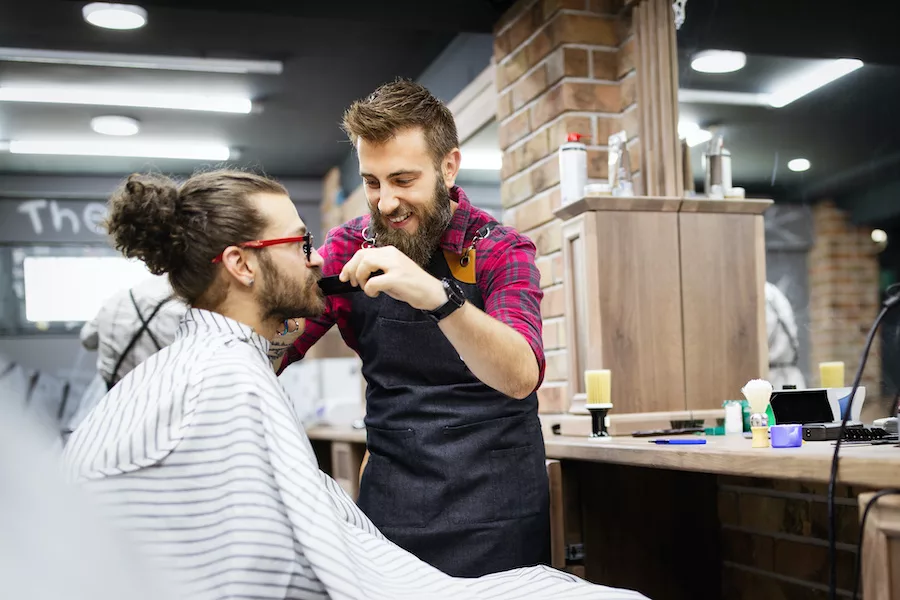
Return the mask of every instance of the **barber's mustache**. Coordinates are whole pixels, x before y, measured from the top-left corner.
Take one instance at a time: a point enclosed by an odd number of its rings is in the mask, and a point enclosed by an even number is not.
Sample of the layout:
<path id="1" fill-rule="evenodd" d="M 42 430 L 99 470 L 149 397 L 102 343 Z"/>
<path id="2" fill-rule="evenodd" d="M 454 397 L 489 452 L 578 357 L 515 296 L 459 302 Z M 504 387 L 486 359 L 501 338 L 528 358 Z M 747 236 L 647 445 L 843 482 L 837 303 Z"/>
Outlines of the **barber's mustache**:
<path id="1" fill-rule="evenodd" d="M 394 210 L 389 213 L 385 213 L 379 210 L 379 214 L 384 218 L 391 219 L 405 214 L 416 215 L 416 211 L 409 207 L 400 206 Z"/>

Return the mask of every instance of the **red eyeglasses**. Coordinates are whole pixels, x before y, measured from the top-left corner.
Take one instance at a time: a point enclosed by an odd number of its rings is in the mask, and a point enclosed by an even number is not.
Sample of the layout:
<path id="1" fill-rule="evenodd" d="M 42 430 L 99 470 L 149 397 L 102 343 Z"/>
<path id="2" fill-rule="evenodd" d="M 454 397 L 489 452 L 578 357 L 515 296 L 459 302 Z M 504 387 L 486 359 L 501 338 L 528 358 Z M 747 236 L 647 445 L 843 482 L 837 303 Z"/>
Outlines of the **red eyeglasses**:
<path id="1" fill-rule="evenodd" d="M 311 233 L 307 232 L 304 236 L 282 238 L 266 240 L 257 240 L 240 243 L 235 245 L 241 248 L 259 248 L 290 243 L 296 243 L 303 242 L 303 251 L 306 257 L 308 263 L 311 259 L 313 237 Z M 224 251 L 211 260 L 212 263 L 219 263 L 223 258 L 224 252 Z"/>

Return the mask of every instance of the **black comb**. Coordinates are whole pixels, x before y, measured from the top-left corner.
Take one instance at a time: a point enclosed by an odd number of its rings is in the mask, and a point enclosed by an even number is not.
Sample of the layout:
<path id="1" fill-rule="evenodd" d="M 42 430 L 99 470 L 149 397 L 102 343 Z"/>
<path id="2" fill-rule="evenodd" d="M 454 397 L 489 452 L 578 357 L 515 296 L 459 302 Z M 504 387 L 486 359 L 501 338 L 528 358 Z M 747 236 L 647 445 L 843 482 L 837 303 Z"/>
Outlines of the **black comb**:
<path id="1" fill-rule="evenodd" d="M 340 281 L 339 275 L 334 275 L 320 278 L 317 283 L 325 296 L 329 296 L 350 293 L 358 292 L 362 291 L 361 287 L 352 285 L 350 281 L 344 282 Z M 370 274 L 370 278 L 385 274 L 381 269 Z"/>

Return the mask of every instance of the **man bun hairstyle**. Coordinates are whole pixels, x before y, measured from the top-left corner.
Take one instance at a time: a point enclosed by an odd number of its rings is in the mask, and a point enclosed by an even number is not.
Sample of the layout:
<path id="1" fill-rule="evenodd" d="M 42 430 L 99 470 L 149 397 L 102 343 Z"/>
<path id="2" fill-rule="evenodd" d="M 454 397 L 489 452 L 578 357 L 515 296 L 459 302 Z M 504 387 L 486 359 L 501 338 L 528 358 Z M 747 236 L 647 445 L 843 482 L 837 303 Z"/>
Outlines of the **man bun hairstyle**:
<path id="1" fill-rule="evenodd" d="M 366 98 L 355 102 L 344 112 L 342 127 L 355 147 L 359 138 L 378 144 L 385 143 L 404 130 L 418 127 L 422 129 L 429 147 L 435 166 L 439 170 L 444 157 L 452 150 L 459 146 L 458 134 L 454 118 L 449 109 L 423 86 L 410 80 L 401 78 L 381 86 Z"/>
<path id="2" fill-rule="evenodd" d="M 267 224 L 250 199 L 254 194 L 267 193 L 289 195 L 280 183 L 256 174 L 229 170 L 218 170 L 195 175 L 180 185 L 166 176 L 154 174 L 133 174 L 111 195 L 106 226 L 115 246 L 125 257 L 141 259 L 153 275 L 167 274 L 176 294 L 191 305 L 201 301 L 214 307 L 224 298 L 225 287 L 213 285 L 221 265 L 213 264 L 211 260 L 229 246 L 258 238 Z"/>

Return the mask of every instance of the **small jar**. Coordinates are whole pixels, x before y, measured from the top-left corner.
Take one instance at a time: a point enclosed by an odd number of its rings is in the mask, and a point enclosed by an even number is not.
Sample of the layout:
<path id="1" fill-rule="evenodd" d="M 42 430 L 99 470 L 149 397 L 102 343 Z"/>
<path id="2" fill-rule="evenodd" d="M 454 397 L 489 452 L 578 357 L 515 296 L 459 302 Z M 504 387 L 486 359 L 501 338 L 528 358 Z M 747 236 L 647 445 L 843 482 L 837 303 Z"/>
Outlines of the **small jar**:
<path id="1" fill-rule="evenodd" d="M 743 430 L 743 410 L 740 402 L 735 400 L 729 400 L 724 403 L 725 415 L 725 434 L 742 434 Z"/>

